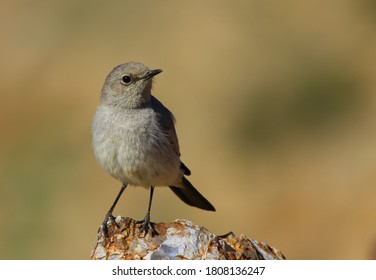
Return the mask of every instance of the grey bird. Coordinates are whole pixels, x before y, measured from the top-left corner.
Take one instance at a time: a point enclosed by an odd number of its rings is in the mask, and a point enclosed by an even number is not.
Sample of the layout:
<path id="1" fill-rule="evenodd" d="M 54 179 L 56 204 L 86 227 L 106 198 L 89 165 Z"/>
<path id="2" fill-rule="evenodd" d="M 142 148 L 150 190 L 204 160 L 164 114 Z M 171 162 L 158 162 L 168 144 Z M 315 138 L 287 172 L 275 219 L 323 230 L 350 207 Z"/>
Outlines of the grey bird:
<path id="1" fill-rule="evenodd" d="M 122 182 L 122 186 L 103 223 L 102 229 L 107 233 L 107 219 L 114 219 L 112 213 L 121 195 L 128 185 L 150 188 L 150 194 L 148 208 L 145 217 L 142 221 L 142 230 L 146 235 L 150 229 L 152 234 L 157 234 L 150 221 L 150 211 L 154 191 L 154 187 L 167 186 L 186 204 L 210 211 L 215 211 L 213 205 L 197 191 L 184 176 L 192 173 L 180 160 L 180 149 L 174 123 L 174 116 L 160 101 L 151 94 L 153 77 L 163 71 L 159 69 L 151 70 L 140 62 L 129 62 L 115 67 L 109 74 L 105 80 L 100 99 L 100 104 L 94 117 L 92 126 L 93 146 L 96 158 L 102 167 L 112 176 Z"/>

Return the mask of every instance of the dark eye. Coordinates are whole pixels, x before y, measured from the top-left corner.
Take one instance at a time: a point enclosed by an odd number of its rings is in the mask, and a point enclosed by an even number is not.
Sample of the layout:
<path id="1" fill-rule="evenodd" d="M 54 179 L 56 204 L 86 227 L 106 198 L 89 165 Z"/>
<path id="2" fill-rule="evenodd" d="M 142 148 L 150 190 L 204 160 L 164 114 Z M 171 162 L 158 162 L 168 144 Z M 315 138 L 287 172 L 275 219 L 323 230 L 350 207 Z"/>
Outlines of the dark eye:
<path id="1" fill-rule="evenodd" d="M 123 83 L 127 85 L 131 83 L 132 82 L 132 78 L 128 75 L 124 75 L 122 78 Z"/>

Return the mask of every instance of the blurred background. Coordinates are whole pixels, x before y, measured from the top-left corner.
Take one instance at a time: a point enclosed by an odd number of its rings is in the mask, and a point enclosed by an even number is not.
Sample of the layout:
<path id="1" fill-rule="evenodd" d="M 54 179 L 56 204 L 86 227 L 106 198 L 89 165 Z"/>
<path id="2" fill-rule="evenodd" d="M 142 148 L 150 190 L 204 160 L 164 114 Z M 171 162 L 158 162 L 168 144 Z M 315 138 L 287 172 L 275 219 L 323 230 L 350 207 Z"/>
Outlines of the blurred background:
<path id="1" fill-rule="evenodd" d="M 120 188 L 120 183 L 106 174 L 96 162 L 91 147 L 91 121 L 99 101 L 99 94 L 106 76 L 117 64 L 137 60 L 152 68 L 161 68 L 165 71 L 155 78 L 154 95 L 175 113 L 183 160 L 192 170 L 191 182 L 218 208 L 216 213 L 202 211 L 185 205 L 167 189 L 157 189 L 153 200 L 152 221 L 159 222 L 183 218 L 205 226 L 218 235 L 230 231 L 263 241 L 281 250 L 288 259 L 376 259 L 376 0 L 286 1 L 209 0 L 205 1 L 98 1 L 63 0 L 59 1 L 4 1 L 0 2 L 0 96 L 0 259 L 88 259 L 95 242 L 97 230 Z M 148 192 L 140 187 L 126 190 L 114 214 L 142 220 L 147 208 Z"/>

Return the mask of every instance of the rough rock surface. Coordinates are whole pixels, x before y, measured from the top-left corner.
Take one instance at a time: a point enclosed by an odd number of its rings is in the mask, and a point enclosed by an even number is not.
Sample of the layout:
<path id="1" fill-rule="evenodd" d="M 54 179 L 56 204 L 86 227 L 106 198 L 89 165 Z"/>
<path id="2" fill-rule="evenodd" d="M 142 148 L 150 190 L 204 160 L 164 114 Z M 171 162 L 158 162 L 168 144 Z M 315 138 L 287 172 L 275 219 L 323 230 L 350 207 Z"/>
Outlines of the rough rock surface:
<path id="1" fill-rule="evenodd" d="M 101 229 L 98 234 L 98 240 L 91 254 L 91 259 L 100 260 L 182 260 L 186 259 L 193 260 L 249 260 L 272 259 L 285 259 L 284 255 L 278 250 L 270 246 L 264 242 L 260 242 L 248 238 L 243 235 L 236 236 L 231 232 L 223 236 L 217 236 L 210 232 L 205 228 L 186 220 L 177 220 L 167 223 L 154 223 L 153 226 L 159 234 L 154 236 L 149 233 L 144 236 L 140 229 L 141 225 L 137 224 L 135 220 L 118 216 L 114 222 L 108 221 L 108 236 L 107 238 Z"/>

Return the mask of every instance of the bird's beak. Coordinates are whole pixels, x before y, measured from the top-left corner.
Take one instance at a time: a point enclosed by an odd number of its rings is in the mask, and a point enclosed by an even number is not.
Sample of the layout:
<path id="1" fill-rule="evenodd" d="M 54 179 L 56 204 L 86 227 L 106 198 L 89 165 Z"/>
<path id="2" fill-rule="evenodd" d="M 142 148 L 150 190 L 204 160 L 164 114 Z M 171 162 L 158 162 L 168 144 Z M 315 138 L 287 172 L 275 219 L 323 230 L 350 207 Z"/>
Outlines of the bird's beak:
<path id="1" fill-rule="evenodd" d="M 147 71 L 143 77 L 141 78 L 143 79 L 147 79 L 151 78 L 156 75 L 162 72 L 164 70 L 160 69 L 154 69 L 156 70 L 151 70 Z"/>

